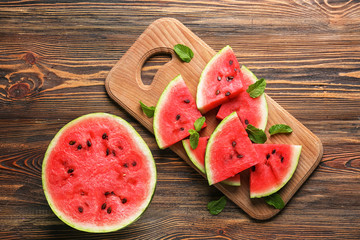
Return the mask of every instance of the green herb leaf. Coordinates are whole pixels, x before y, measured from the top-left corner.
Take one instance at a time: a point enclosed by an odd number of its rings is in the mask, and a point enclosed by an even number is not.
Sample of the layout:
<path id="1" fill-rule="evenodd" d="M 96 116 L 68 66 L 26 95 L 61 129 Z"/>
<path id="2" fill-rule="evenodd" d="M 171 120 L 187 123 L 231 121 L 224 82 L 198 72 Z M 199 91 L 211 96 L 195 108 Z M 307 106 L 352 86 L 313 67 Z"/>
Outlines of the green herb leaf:
<path id="1" fill-rule="evenodd" d="M 291 133 L 293 131 L 290 126 L 283 124 L 278 124 L 271 126 L 269 130 L 270 135 L 272 135 L 280 133 Z"/>
<path id="2" fill-rule="evenodd" d="M 255 98 L 259 97 L 262 93 L 263 94 L 266 87 L 266 82 L 264 78 L 261 78 L 261 79 L 257 81 L 253 84 L 250 85 L 246 91 L 249 93 L 250 97 Z"/>
<path id="3" fill-rule="evenodd" d="M 145 104 L 140 101 L 140 104 L 143 111 L 146 115 L 147 117 L 152 118 L 154 116 L 155 106 L 150 106 L 150 107 L 145 105 Z"/>
<path id="4" fill-rule="evenodd" d="M 285 207 L 285 204 L 281 197 L 278 193 L 275 193 L 269 196 L 265 197 L 265 200 L 267 204 L 272 206 L 277 209 L 281 209 Z"/>
<path id="5" fill-rule="evenodd" d="M 246 130 L 250 139 L 253 143 L 259 143 L 261 144 L 266 142 L 267 138 L 267 137 L 263 130 L 259 129 L 254 126 L 250 124 L 248 124 L 246 128 Z"/>
<path id="6" fill-rule="evenodd" d="M 198 145 L 199 141 L 199 133 L 196 131 L 192 129 L 189 129 L 190 136 L 189 141 L 190 139 L 190 145 L 192 149 L 196 149 Z"/>
<path id="7" fill-rule="evenodd" d="M 203 116 L 199 118 L 195 121 L 194 126 L 195 130 L 198 132 L 200 131 L 202 127 L 205 122 L 206 118 Z"/>
<path id="8" fill-rule="evenodd" d="M 174 46 L 174 50 L 175 52 L 179 57 L 182 61 L 189 63 L 193 57 L 194 55 L 193 51 L 188 47 L 186 45 L 180 44 L 178 44 Z"/>
<path id="9" fill-rule="evenodd" d="M 227 201 L 225 196 L 222 196 L 220 199 L 212 201 L 207 204 L 207 207 L 209 211 L 212 215 L 216 215 L 220 213 L 224 208 L 226 204 Z"/>

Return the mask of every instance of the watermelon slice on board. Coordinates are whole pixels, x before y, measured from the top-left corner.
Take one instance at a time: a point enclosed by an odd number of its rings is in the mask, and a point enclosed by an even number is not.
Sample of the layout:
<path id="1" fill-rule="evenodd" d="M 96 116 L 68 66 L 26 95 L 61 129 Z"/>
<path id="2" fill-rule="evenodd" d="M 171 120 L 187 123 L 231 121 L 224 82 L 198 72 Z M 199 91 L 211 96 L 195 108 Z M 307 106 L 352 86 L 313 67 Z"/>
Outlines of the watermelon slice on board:
<path id="1" fill-rule="evenodd" d="M 179 75 L 170 82 L 162 93 L 159 99 L 155 109 L 153 123 L 154 134 L 158 145 L 160 149 L 164 149 L 182 140 L 190 135 L 188 131 L 190 129 L 194 129 L 194 122 L 202 116 L 198 109 L 192 96 L 181 75 Z M 202 128 L 206 127 L 206 123 L 204 123 Z"/>
<path id="2" fill-rule="evenodd" d="M 250 198 L 258 198 L 267 196 L 272 194 L 280 190 L 291 178 L 295 171 L 298 164 L 299 159 L 302 147 L 301 145 L 273 144 L 254 144 L 258 156 L 261 160 L 261 162 L 251 168 L 250 175 Z"/>
<path id="3" fill-rule="evenodd" d="M 264 92 L 260 97 L 254 98 L 250 97 L 249 93 L 243 90 L 239 95 L 227 102 L 222 104 L 215 118 L 222 120 L 223 119 L 234 111 L 236 111 L 240 119 L 244 126 L 250 124 L 260 129 L 265 130 L 267 122 L 268 114 L 268 109 L 266 100 Z M 246 90 L 250 85 L 254 83 L 258 80 L 256 76 L 247 68 L 244 65 L 240 68 L 243 75 L 243 85 Z"/>
<path id="4" fill-rule="evenodd" d="M 201 137 L 200 136 L 198 145 L 196 149 L 192 149 L 189 139 L 186 139 L 182 140 L 183 145 L 186 152 L 189 158 L 192 162 L 201 172 L 205 174 L 205 167 L 204 163 L 205 159 L 205 154 L 206 148 L 209 138 L 210 137 Z M 233 177 L 231 177 L 223 181 L 222 182 L 222 183 L 233 186 L 240 186 L 241 184 L 240 174 L 237 174 Z"/>
<path id="5" fill-rule="evenodd" d="M 76 229 L 88 232 L 106 232 L 115 231 L 125 227 L 138 219 L 149 205 L 155 190 L 156 182 L 156 166 L 150 150 L 144 141 L 131 125 L 119 117 L 104 113 L 93 113 L 78 118 L 65 125 L 56 135 L 48 146 L 42 165 L 42 183 L 46 198 L 52 210 L 63 222 Z"/>
<path id="6" fill-rule="evenodd" d="M 242 171 L 255 165 L 260 162 L 254 147 L 249 138 L 247 133 L 239 119 L 236 112 L 234 112 L 220 122 L 210 137 L 206 150 L 205 157 L 205 167 L 209 185 L 211 185 L 224 180 L 237 174 Z"/>
<path id="7" fill-rule="evenodd" d="M 201 74 L 197 89 L 196 103 L 199 110 L 203 113 L 205 113 L 214 108 L 234 97 L 244 90 L 242 80 L 242 74 L 240 70 L 240 66 L 232 49 L 230 46 L 226 46 L 215 55 L 208 63 L 203 70 Z"/>

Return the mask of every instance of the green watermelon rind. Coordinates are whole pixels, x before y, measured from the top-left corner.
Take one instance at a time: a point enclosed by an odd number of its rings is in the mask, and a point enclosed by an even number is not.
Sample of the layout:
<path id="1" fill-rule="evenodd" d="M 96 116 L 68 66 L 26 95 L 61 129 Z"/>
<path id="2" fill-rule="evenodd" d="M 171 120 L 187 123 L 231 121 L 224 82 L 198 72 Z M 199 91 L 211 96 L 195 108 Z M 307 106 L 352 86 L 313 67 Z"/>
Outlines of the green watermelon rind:
<path id="1" fill-rule="evenodd" d="M 157 179 L 157 174 L 155 161 L 149 148 L 146 143 L 143 139 L 139 134 L 130 124 L 120 117 L 107 113 L 91 113 L 79 117 L 71 121 L 61 128 L 54 137 L 50 143 L 44 156 L 42 167 L 42 184 L 44 193 L 48 203 L 50 207 L 56 216 L 66 224 L 78 230 L 93 233 L 103 233 L 116 231 L 124 228 L 138 220 L 141 216 L 146 210 L 149 206 L 151 202 L 155 192 Z M 148 165 L 151 167 L 153 176 L 151 186 L 149 193 L 148 199 L 135 215 L 125 223 L 117 225 L 113 225 L 108 227 L 103 226 L 99 227 L 91 225 L 87 226 L 81 226 L 82 224 L 77 225 L 77 223 L 73 221 L 66 216 L 57 209 L 51 196 L 47 191 L 47 185 L 46 181 L 47 177 L 46 172 L 46 168 L 49 157 L 52 150 L 56 145 L 63 132 L 64 132 L 69 128 L 75 125 L 79 122 L 87 118 L 91 118 L 94 117 L 104 117 L 113 119 L 120 123 L 121 125 L 126 127 L 130 134 L 134 137 L 136 142 L 148 160 L 150 164 Z"/>
<path id="2" fill-rule="evenodd" d="M 217 126 L 213 132 L 210 137 L 206 148 L 205 159 L 205 169 L 209 185 L 213 185 L 212 176 L 213 175 L 209 164 L 210 161 L 209 152 L 212 147 L 214 141 L 212 140 L 215 138 L 216 138 L 218 133 L 222 131 L 223 126 L 227 124 L 227 122 L 233 119 L 234 118 L 238 118 L 237 113 L 235 112 L 233 112 L 223 119 Z"/>
<path id="3" fill-rule="evenodd" d="M 197 107 L 201 113 L 205 113 L 206 111 L 204 108 L 204 99 L 202 95 L 202 93 L 207 91 L 207 89 L 202 89 L 204 88 L 205 80 L 204 76 L 206 76 L 209 70 L 210 70 L 213 63 L 215 61 L 225 52 L 230 49 L 232 50 L 232 48 L 228 45 L 227 45 L 213 56 L 207 64 L 203 70 L 200 76 L 199 82 L 198 82 L 196 98 L 196 103 Z"/>
<path id="4" fill-rule="evenodd" d="M 291 145 L 292 153 L 291 162 L 293 163 L 286 177 L 284 177 L 282 182 L 277 186 L 270 189 L 268 191 L 254 194 L 253 195 L 250 191 L 250 198 L 260 198 L 265 197 L 277 192 L 287 184 L 292 177 L 296 170 L 299 160 L 301 154 L 302 146 L 300 145 Z"/>
<path id="5" fill-rule="evenodd" d="M 264 93 L 260 96 L 259 97 L 261 101 L 261 105 L 262 107 L 260 111 L 262 114 L 262 119 L 261 123 L 256 127 L 263 130 L 265 130 L 267 124 L 268 116 L 268 107 L 266 99 L 265 93 Z M 252 81 L 252 83 L 254 83 L 259 80 L 258 79 L 255 74 L 246 67 L 247 66 L 242 65 L 241 69 L 242 73 L 248 75 Z"/>
<path id="6" fill-rule="evenodd" d="M 159 99 L 155 108 L 153 120 L 153 129 L 155 137 L 157 144 L 160 149 L 164 149 L 168 146 L 166 146 L 164 141 L 161 137 L 159 131 L 159 129 L 161 129 L 159 121 L 160 121 L 160 119 L 159 115 L 162 109 L 162 107 L 166 102 L 166 100 L 171 93 L 171 89 L 175 86 L 176 86 L 179 81 L 182 81 L 182 77 L 179 73 L 173 80 L 171 80 L 162 93 Z"/>

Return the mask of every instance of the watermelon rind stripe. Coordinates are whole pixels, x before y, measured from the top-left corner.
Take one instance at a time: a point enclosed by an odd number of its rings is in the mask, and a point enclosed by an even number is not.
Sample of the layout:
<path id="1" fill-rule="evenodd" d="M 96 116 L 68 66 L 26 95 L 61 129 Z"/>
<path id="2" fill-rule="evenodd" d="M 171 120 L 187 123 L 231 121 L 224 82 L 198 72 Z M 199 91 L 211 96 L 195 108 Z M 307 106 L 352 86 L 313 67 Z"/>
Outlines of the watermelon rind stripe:
<path id="1" fill-rule="evenodd" d="M 201 165 L 197 160 L 196 162 L 196 157 L 193 153 L 193 152 L 189 143 L 189 140 L 186 139 L 182 141 L 183 146 L 188 156 L 191 161 L 201 172 L 205 174 L 205 168 L 202 166 Z"/>
<path id="2" fill-rule="evenodd" d="M 77 118 L 71 121 L 61 128 L 52 140 L 49 145 L 45 154 L 44 159 L 42 165 L 42 182 L 44 193 L 50 207 L 57 217 L 65 223 L 70 226 L 78 230 L 92 233 L 111 232 L 119 230 L 131 224 L 140 218 L 150 204 L 155 192 L 156 186 L 157 176 L 156 165 L 154 159 L 150 150 L 146 143 L 136 130 L 127 122 L 123 119 L 115 115 L 110 114 L 106 113 L 91 113 Z M 76 124 L 81 121 L 88 118 L 110 118 L 115 120 L 125 127 L 134 138 L 140 148 L 148 160 L 150 171 L 153 175 L 151 178 L 149 193 L 147 200 L 131 218 L 127 219 L 127 221 L 120 224 L 116 224 L 109 226 L 96 226 L 92 224 L 85 224 L 76 222 L 70 219 L 56 208 L 54 201 L 50 195 L 47 190 L 47 185 L 46 178 L 47 180 L 46 168 L 49 157 L 52 150 L 56 145 L 63 132 Z"/>

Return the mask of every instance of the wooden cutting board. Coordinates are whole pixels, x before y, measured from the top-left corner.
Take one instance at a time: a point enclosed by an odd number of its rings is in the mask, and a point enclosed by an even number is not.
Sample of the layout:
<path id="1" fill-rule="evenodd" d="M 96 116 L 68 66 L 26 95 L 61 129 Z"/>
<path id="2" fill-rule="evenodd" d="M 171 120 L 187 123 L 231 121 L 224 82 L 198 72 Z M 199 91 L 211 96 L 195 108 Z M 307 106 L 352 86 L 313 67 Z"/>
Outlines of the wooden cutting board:
<path id="1" fill-rule="evenodd" d="M 152 118 L 148 118 L 142 111 L 139 102 L 140 100 L 148 106 L 155 106 L 162 92 L 169 82 L 180 73 L 195 99 L 198 80 L 204 67 L 216 52 L 180 22 L 171 18 L 161 18 L 151 24 L 116 64 L 109 73 L 105 82 L 106 89 L 110 97 L 114 100 L 149 130 L 153 132 Z M 292 127 L 294 133 L 288 134 L 281 134 L 269 137 L 267 143 L 274 143 L 297 144 L 303 146 L 298 166 L 292 178 L 279 192 L 286 204 L 318 165 L 323 153 L 322 143 L 316 136 L 273 100 L 268 96 L 266 96 L 269 112 L 266 134 L 270 126 L 280 123 L 286 124 Z M 270 218 L 280 211 L 266 204 L 263 199 L 249 199 L 249 173 L 245 171 L 241 176 L 241 187 L 236 187 L 220 184 L 214 185 L 224 194 L 253 218 L 261 220 Z M 146 60 L 153 55 L 163 53 L 171 54 L 173 58 L 159 69 L 150 85 L 144 85 L 141 79 L 141 69 Z M 190 63 L 183 63 L 174 53 L 173 46 L 179 43 L 184 44 L 193 49 L 194 57 Z M 216 118 L 216 109 L 206 113 L 207 127 L 201 132 L 201 136 L 209 136 L 219 122 Z M 180 142 L 170 148 L 205 177 L 190 161 Z"/>

